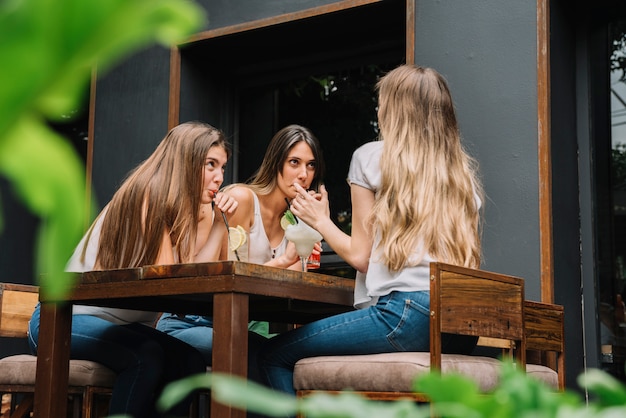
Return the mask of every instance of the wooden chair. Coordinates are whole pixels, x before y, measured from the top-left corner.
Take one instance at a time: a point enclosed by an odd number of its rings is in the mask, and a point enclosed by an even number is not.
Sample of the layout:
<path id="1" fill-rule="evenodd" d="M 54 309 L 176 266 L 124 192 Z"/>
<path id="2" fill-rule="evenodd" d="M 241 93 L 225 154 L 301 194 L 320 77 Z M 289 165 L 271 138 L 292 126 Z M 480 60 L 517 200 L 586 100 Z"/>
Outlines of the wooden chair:
<path id="1" fill-rule="evenodd" d="M 563 306 L 552 304 L 530 301 L 525 301 L 524 307 L 525 313 L 525 323 L 524 327 L 528 360 L 527 373 L 532 376 L 537 378 L 550 386 L 561 390 L 565 390 L 565 352 L 564 329 L 564 310 Z M 536 359 L 537 364 L 531 364 L 531 358 Z"/>
<path id="2" fill-rule="evenodd" d="M 108 401 L 116 375 L 112 371 L 97 363 L 83 360 L 71 360 L 69 367 L 69 386 L 68 390 L 70 405 L 69 412 L 75 417 L 90 418 L 94 416 L 105 416 L 108 411 Z M 1 413 L 3 417 L 18 418 L 30 416 L 32 410 L 34 393 L 37 356 L 22 354 L 7 357 L 0 359 L 0 395 L 10 395 L 10 404 Z M 0 283 L 0 337 L 6 337 L 27 338 L 28 322 L 38 301 L 38 287 L 18 284 Z"/>
<path id="3" fill-rule="evenodd" d="M 295 365 L 294 384 L 298 396 L 306 396 L 316 391 L 354 391 L 374 400 L 392 400 L 406 398 L 424 402 L 428 401 L 426 395 L 412 392 L 412 384 L 416 376 L 433 370 L 445 373 L 454 372 L 470 377 L 477 382 L 482 391 L 487 392 L 497 385 L 501 363 L 498 359 L 481 356 L 442 353 L 442 333 L 482 337 L 481 342 L 499 348 L 506 347 L 520 368 L 524 368 L 526 349 L 523 327 L 524 283 L 522 279 L 501 274 L 440 263 L 431 263 L 430 304 L 431 315 L 430 328 L 430 352 L 401 352 L 365 355 L 329 356 L 302 359 Z"/>

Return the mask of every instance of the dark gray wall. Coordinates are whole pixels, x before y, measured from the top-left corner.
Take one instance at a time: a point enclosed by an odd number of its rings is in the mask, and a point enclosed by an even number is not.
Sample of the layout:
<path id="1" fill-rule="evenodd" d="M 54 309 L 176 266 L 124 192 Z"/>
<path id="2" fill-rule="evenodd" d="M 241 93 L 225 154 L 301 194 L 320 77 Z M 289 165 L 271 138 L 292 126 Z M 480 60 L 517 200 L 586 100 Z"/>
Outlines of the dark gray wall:
<path id="1" fill-rule="evenodd" d="M 580 217 L 589 219 L 591 208 L 591 200 L 587 185 L 587 192 L 579 191 L 579 170 L 579 161 L 588 161 L 584 150 L 579 150 L 577 138 L 577 97 L 587 89 L 583 88 L 577 93 L 576 73 L 573 69 L 577 68 L 576 47 L 576 31 L 578 26 L 571 3 L 565 0 L 551 2 L 551 91 L 552 101 L 551 108 L 552 128 L 551 132 L 553 179 L 553 212 L 558 215 L 553 217 L 555 301 L 565 307 L 566 352 L 568 387 L 577 387 L 574 380 L 584 369 L 584 337 L 593 342 L 587 349 L 588 358 L 593 359 L 598 349 L 594 335 L 595 324 L 588 324 L 592 327 L 583 334 L 581 295 L 581 236 L 588 246 L 591 226 L 587 221 L 582 228 Z M 593 259 L 590 264 L 584 263 L 593 271 Z M 593 312 L 595 308 L 589 305 L 586 310 Z M 589 170 L 582 170 L 587 172 L 586 177 L 590 175 Z M 578 120 L 584 124 L 584 117 Z M 582 202 L 583 208 L 578 208 Z"/>
<path id="2" fill-rule="evenodd" d="M 283 14 L 295 12 L 337 2 L 337 0 L 261 0 L 197 0 L 197 3 L 202 5 L 207 10 L 208 16 L 208 28 L 211 29 L 243 23 L 275 16 Z"/>
<path id="3" fill-rule="evenodd" d="M 93 188 L 100 207 L 108 202 L 125 177 L 129 170 L 149 156 L 167 132 L 169 87 L 169 50 L 163 47 L 155 46 L 131 57 L 122 64 L 100 78 L 96 88 L 96 107 L 93 160 Z"/>
<path id="4" fill-rule="evenodd" d="M 34 248 L 39 220 L 30 213 L 6 178 L 0 176 L 0 209 L 3 220 L 3 226 L 0 232 L 0 282 L 10 283 L 35 284 L 34 269 L 35 263 Z M 16 338 L 0 337 L 0 358 L 15 354 L 28 353 L 29 349 L 26 338 Z"/>
<path id="5" fill-rule="evenodd" d="M 526 280 L 526 298 L 540 300 L 539 222 L 538 213 L 537 120 L 536 39 L 536 3 L 513 0 L 483 0 L 479 1 L 416 1 L 416 63 L 435 68 L 447 78 L 457 107 L 461 131 L 470 151 L 479 161 L 486 189 L 484 243 L 484 269 L 520 276 Z"/>

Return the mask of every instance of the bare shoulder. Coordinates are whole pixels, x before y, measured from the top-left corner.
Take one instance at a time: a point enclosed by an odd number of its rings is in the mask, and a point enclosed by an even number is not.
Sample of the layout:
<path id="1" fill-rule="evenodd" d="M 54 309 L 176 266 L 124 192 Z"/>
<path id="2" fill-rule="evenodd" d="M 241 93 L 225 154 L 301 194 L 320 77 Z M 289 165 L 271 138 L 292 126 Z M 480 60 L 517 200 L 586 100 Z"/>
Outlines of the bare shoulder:
<path id="1" fill-rule="evenodd" d="M 238 208 L 232 216 L 230 220 L 233 225 L 243 225 L 248 231 L 253 222 L 254 214 L 254 193 L 251 189 L 244 185 L 237 185 L 224 189 L 224 193 L 228 193 L 232 197 L 238 201 Z"/>
<path id="2" fill-rule="evenodd" d="M 235 184 L 224 189 L 224 193 L 226 193 L 237 200 L 240 206 L 245 205 L 246 206 L 253 203 L 253 191 L 248 187 L 242 184 Z"/>

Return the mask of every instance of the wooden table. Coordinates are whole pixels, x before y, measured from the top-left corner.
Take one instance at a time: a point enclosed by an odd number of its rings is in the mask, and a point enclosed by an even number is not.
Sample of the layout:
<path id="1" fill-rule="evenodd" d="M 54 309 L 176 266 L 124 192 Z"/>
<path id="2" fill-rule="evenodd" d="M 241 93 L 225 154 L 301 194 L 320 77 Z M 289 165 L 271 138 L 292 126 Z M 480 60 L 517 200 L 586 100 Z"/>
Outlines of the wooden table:
<path id="1" fill-rule="evenodd" d="M 62 300 L 47 299 L 44 291 L 39 293 L 42 302 L 34 412 L 38 418 L 54 418 L 66 416 L 69 349 L 72 304 L 79 304 L 156 311 L 213 315 L 214 322 L 213 371 L 246 377 L 247 371 L 247 325 L 250 319 L 295 323 L 302 323 L 348 310 L 352 307 L 354 281 L 350 279 L 314 273 L 305 273 L 234 261 L 214 262 L 216 263 L 182 264 L 82 273 L 73 291 Z M 245 418 L 245 412 L 211 401 L 211 418 Z"/>

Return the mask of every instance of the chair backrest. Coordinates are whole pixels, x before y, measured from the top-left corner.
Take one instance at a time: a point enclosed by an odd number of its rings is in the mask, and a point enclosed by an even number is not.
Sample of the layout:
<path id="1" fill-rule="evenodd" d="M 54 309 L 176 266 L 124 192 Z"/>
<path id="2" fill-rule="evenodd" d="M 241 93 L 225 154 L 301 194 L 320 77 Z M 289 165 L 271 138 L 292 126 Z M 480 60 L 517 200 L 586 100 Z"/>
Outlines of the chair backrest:
<path id="1" fill-rule="evenodd" d="M 495 347 L 501 347 L 501 340 L 509 340 L 518 366 L 524 369 L 526 352 L 524 329 L 524 282 L 522 278 L 476 269 L 472 269 L 441 263 L 430 263 L 431 278 L 430 289 L 431 316 L 430 329 L 430 345 L 431 367 L 435 371 L 441 368 L 441 334 L 445 333 L 485 337 L 484 341 L 492 340 L 499 343 Z"/>
<path id="2" fill-rule="evenodd" d="M 556 363 L 553 358 L 547 358 L 546 364 L 551 368 L 557 371 L 559 384 L 562 390 L 565 386 L 565 350 L 564 327 L 564 306 L 526 300 L 524 305 L 525 313 L 525 332 L 526 346 L 527 350 L 535 350 L 543 353 L 556 352 Z"/>
<path id="3" fill-rule="evenodd" d="M 27 337 L 28 323 L 38 301 L 38 286 L 6 283 L 0 283 L 0 337 L 18 337 L 23 338 Z"/>

